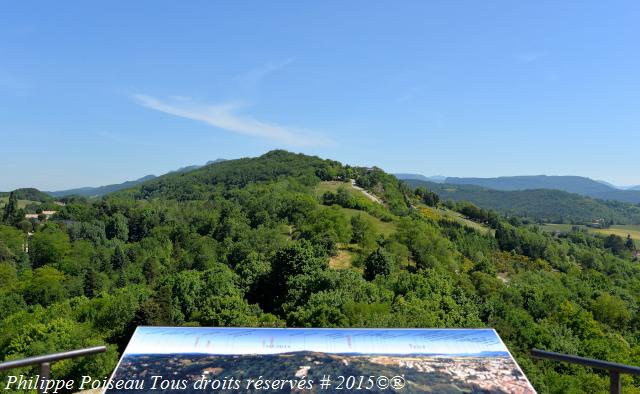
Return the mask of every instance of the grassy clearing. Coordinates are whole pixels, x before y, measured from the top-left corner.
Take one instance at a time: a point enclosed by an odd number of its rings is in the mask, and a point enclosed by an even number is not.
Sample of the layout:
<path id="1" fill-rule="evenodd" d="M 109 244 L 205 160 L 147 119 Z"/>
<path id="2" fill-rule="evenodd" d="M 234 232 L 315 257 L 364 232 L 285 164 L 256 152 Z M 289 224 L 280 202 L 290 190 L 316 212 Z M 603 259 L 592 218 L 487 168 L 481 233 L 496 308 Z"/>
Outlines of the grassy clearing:
<path id="1" fill-rule="evenodd" d="M 429 207 L 423 204 L 419 204 L 417 209 L 420 209 L 425 217 L 437 220 L 440 218 L 444 218 L 458 222 L 466 226 L 486 234 L 494 234 L 494 230 L 486 226 L 467 219 L 459 213 L 443 208 L 435 208 Z M 346 208 L 339 208 L 350 218 L 358 214 L 360 214 L 369 219 L 373 224 L 377 232 L 387 236 L 391 235 L 396 229 L 396 224 L 393 222 L 385 222 L 364 211 Z M 352 188 L 350 182 L 330 181 L 324 181 L 317 184 L 314 190 L 316 196 L 320 197 L 326 192 L 336 192 L 339 187 L 344 186 L 355 192 L 361 193 L 357 190 Z"/>
<path id="2" fill-rule="evenodd" d="M 353 264 L 361 251 L 361 247 L 357 244 L 346 244 L 338 243 L 337 246 L 338 251 L 336 256 L 330 257 L 329 262 L 329 268 L 336 270 L 344 270 L 349 269 L 361 273 L 365 272 L 363 268 Z"/>
<path id="3" fill-rule="evenodd" d="M 350 219 L 354 216 L 359 214 L 366 219 L 370 221 L 373 225 L 376 232 L 385 235 L 383 236 L 388 236 L 396 231 L 396 224 L 393 222 L 385 222 L 379 219 L 364 211 L 353 209 L 340 207 L 340 210 Z"/>
<path id="4" fill-rule="evenodd" d="M 348 208 L 339 207 L 343 214 L 345 214 L 350 219 L 354 216 L 359 214 L 370 221 L 373 224 L 375 231 L 385 236 L 389 236 L 396 230 L 396 226 L 394 222 L 385 222 L 377 218 L 365 211 Z M 314 190 L 315 195 L 320 198 L 325 192 L 336 192 L 338 188 L 342 186 L 346 187 L 355 193 L 362 193 L 359 191 L 352 188 L 350 182 L 330 181 L 323 181 L 316 186 Z"/>
<path id="5" fill-rule="evenodd" d="M 435 208 L 427 206 L 423 204 L 419 204 L 418 208 L 426 218 L 434 219 L 437 220 L 442 218 L 452 220 L 485 234 L 494 234 L 494 230 L 486 226 L 476 222 L 470 220 L 466 218 L 462 215 L 460 213 L 443 208 Z"/>
<path id="6" fill-rule="evenodd" d="M 338 207 L 342 214 L 349 219 L 357 215 L 360 215 L 372 224 L 375 232 L 388 237 L 396 231 L 396 224 L 393 222 L 385 222 L 365 211 L 350 208 Z M 356 245 L 348 245 L 338 244 L 338 254 L 330 258 L 329 263 L 330 268 L 338 270 L 351 269 L 361 271 L 363 270 L 352 265 L 358 251 Z M 353 188 L 350 182 L 330 181 L 319 182 L 314 189 L 314 194 L 320 199 L 325 192 L 337 192 L 339 187 L 346 187 L 354 193 L 363 194 L 358 190 Z"/>
<path id="7" fill-rule="evenodd" d="M 315 187 L 314 191 L 316 196 L 320 197 L 326 192 L 336 192 L 340 186 L 346 187 L 352 190 L 356 190 L 351 187 L 351 182 L 331 181 L 322 181 Z"/>
<path id="8" fill-rule="evenodd" d="M 539 226 L 543 231 L 552 232 L 569 232 L 575 226 L 571 224 L 545 224 Z"/>
<path id="9" fill-rule="evenodd" d="M 352 263 L 354 255 L 350 250 L 340 249 L 336 256 L 331 257 L 329 261 L 329 267 L 332 269 L 339 270 L 348 269 L 352 267 Z"/>
<path id="10" fill-rule="evenodd" d="M 445 216 L 450 218 L 468 227 L 470 227 L 482 233 L 494 235 L 495 230 L 494 230 L 489 227 L 473 221 L 469 220 L 459 213 L 453 211 L 445 210 Z"/>
<path id="11" fill-rule="evenodd" d="M 342 186 L 353 192 L 356 196 L 360 196 L 365 198 L 369 201 L 379 204 L 384 205 L 380 198 L 370 193 L 359 188 L 354 187 L 351 182 L 331 181 L 323 181 L 318 184 L 314 190 L 315 194 L 319 199 L 326 192 L 337 192 L 338 188 Z"/>

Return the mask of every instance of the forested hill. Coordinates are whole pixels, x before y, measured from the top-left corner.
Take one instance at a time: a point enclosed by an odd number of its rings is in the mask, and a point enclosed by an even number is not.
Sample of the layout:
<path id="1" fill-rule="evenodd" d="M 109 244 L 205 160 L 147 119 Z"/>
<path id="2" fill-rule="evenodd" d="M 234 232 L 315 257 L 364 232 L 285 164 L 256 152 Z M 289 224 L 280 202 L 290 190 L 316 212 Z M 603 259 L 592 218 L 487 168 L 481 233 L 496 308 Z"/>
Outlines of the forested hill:
<path id="1" fill-rule="evenodd" d="M 107 353 L 54 364 L 52 378 L 80 380 L 82 375 L 109 376 L 135 328 L 140 325 L 189 326 L 334 327 L 494 327 L 540 393 L 603 392 L 608 389 L 608 376 L 587 369 L 530 359 L 529 350 L 534 347 L 631 364 L 640 364 L 640 272 L 632 239 L 626 240 L 614 235 L 605 238 L 577 230 L 555 236 L 467 204 L 457 213 L 446 208 L 433 193 L 421 188 L 414 191 L 379 168 L 351 167 L 335 161 L 274 150 L 262 156 L 218 163 L 181 174 L 170 174 L 97 199 L 70 198 L 52 218 L 26 220 L 16 203 L 6 205 L 1 215 L 0 238 L 0 361 L 108 343 Z M 628 380 L 624 388 L 640 389 L 640 382 Z M 15 371 L 11 374 L 32 374 L 35 370 Z"/>
<path id="2" fill-rule="evenodd" d="M 296 154 L 281 150 L 274 150 L 256 158 L 247 158 L 213 163 L 189 172 L 179 173 L 171 173 L 144 183 L 137 187 L 120 193 L 137 199 L 173 199 L 181 201 L 207 199 L 213 191 L 218 191 L 239 189 L 249 185 L 256 185 L 277 182 L 281 180 L 295 181 L 296 184 L 307 187 L 316 185 L 319 181 L 344 180 L 354 179 L 363 187 L 379 193 L 394 214 L 408 214 L 408 206 L 403 195 L 410 191 L 408 187 L 394 177 L 377 168 L 368 168 L 344 166 L 339 162 L 301 154 Z"/>
<path id="3" fill-rule="evenodd" d="M 483 208 L 495 210 L 505 215 L 524 217 L 539 222 L 588 224 L 598 220 L 604 220 L 612 224 L 640 224 L 640 206 L 628 203 L 598 200 L 583 196 L 558 190 L 542 189 L 506 191 L 489 189 L 474 185 L 446 184 L 413 180 L 405 180 L 404 182 L 413 188 L 423 186 L 437 193 L 442 200 L 468 201 Z"/>
<path id="4" fill-rule="evenodd" d="M 53 198 L 47 194 L 38 190 L 34 188 L 21 188 L 13 191 L 15 198 L 19 200 L 24 200 L 35 201 L 44 203 L 53 201 Z M 0 197 L 5 197 L 10 195 L 10 192 L 0 192 Z"/>
<path id="5" fill-rule="evenodd" d="M 274 182 L 286 178 L 295 178 L 297 182 L 308 186 L 316 184 L 321 179 L 329 180 L 334 178 L 344 170 L 339 162 L 283 151 L 272 151 L 256 158 L 246 158 L 213 163 L 191 171 L 178 173 L 170 173 L 145 183 L 139 187 L 123 192 L 136 198 L 149 199 L 159 198 L 183 200 L 193 200 L 206 199 L 211 192 L 218 190 L 223 190 L 243 187 L 250 183 L 261 183 Z"/>

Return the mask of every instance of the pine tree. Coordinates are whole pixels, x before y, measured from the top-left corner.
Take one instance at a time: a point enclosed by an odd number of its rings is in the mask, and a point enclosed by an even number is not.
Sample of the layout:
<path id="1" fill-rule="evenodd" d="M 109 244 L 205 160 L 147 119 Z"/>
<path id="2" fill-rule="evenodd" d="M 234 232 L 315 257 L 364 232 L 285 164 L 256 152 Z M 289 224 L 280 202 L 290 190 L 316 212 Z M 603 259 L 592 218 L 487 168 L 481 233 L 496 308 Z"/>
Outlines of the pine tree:
<path id="1" fill-rule="evenodd" d="M 125 266 L 126 260 L 126 256 L 120 244 L 116 245 L 114 254 L 111 259 L 112 267 L 117 270 L 121 269 Z"/>
<path id="2" fill-rule="evenodd" d="M 149 257 L 144 261 L 143 268 L 143 272 L 147 281 L 147 283 L 152 284 L 159 274 L 160 265 L 155 257 Z"/>
<path id="3" fill-rule="evenodd" d="M 172 294 L 169 286 L 161 286 L 154 296 L 144 302 L 136 316 L 136 319 L 140 325 L 170 325 L 174 322 L 172 310 Z"/>
<path id="4" fill-rule="evenodd" d="M 126 284 L 126 279 L 124 269 L 121 268 L 119 274 L 116 284 L 116 287 L 121 288 L 125 287 L 127 283 Z"/>
<path id="5" fill-rule="evenodd" d="M 18 203 L 17 198 L 14 192 L 11 192 L 7 203 L 4 208 L 3 219 L 2 217 L 2 221 L 10 224 L 14 224 L 17 220 L 19 216 Z"/>
<path id="6" fill-rule="evenodd" d="M 98 274 L 95 269 L 90 269 L 85 272 L 83 288 L 84 294 L 89 298 L 93 298 L 99 293 L 100 287 Z"/>
<path id="7" fill-rule="evenodd" d="M 390 274 L 394 267 L 394 261 L 392 256 L 383 248 L 379 247 L 372 253 L 366 258 L 365 263 L 364 275 L 365 279 L 369 280 L 373 280 L 377 275 L 381 275 L 386 276 Z"/>

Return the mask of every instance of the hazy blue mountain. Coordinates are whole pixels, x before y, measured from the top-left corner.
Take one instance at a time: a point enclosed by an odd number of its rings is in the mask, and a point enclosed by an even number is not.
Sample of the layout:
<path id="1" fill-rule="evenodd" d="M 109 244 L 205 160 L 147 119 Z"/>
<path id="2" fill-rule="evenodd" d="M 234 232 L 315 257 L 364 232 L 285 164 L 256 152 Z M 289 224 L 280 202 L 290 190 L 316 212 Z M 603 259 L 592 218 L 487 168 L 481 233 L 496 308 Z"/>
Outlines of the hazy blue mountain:
<path id="1" fill-rule="evenodd" d="M 495 190 L 510 191 L 538 189 L 546 189 L 559 190 L 599 199 L 626 202 L 637 204 L 640 203 L 640 190 L 620 190 L 611 185 L 585 177 L 575 176 L 554 176 L 539 175 L 535 176 L 515 176 L 491 178 L 467 178 L 447 177 L 445 183 L 449 184 L 464 185 L 473 185 Z"/>
<path id="2" fill-rule="evenodd" d="M 396 174 L 392 174 L 395 176 L 399 179 L 404 180 L 414 179 L 415 180 L 430 181 L 431 182 L 440 183 L 444 182 L 447 177 L 443 176 L 434 176 L 428 177 L 420 174 L 402 173 L 398 173 Z"/>
<path id="3" fill-rule="evenodd" d="M 148 175 L 132 181 L 126 181 L 122 183 L 95 187 L 87 187 L 49 192 L 44 192 L 54 197 L 60 197 L 70 195 L 78 195 L 88 197 L 99 197 L 114 192 L 132 187 L 153 179 L 158 178 L 154 175 Z M 203 165 L 195 165 L 182 167 L 176 170 L 171 171 L 168 173 L 183 173 L 198 169 L 210 164 L 218 163 L 226 160 L 224 159 L 218 159 L 214 160 L 211 160 Z"/>
<path id="4" fill-rule="evenodd" d="M 128 181 L 118 184 L 113 184 L 96 187 L 86 187 L 50 192 L 45 192 L 54 197 L 61 197 L 69 195 L 77 195 L 87 197 L 92 197 L 101 196 L 113 192 L 135 186 L 146 181 L 157 178 L 155 175 L 148 175 L 132 181 Z"/>
<path id="5" fill-rule="evenodd" d="M 628 188 L 615 185 L 609 182 L 601 180 L 596 180 L 596 182 L 603 184 L 609 187 L 614 189 L 625 190 Z"/>
<path id="6" fill-rule="evenodd" d="M 448 177 L 445 183 L 454 184 L 469 184 L 497 190 L 516 190 L 539 189 L 553 189 L 582 194 L 611 191 L 614 188 L 586 177 L 572 176 L 557 176 L 538 175 L 534 176 L 509 176 L 493 178 L 466 178 Z"/>
<path id="7" fill-rule="evenodd" d="M 637 191 L 640 190 L 640 185 L 635 185 L 621 186 L 612 184 L 606 181 L 598 180 L 596 181 L 599 182 L 609 186 L 615 189 L 622 190 L 633 190 Z"/>
<path id="8" fill-rule="evenodd" d="M 412 188 L 423 186 L 438 194 L 442 200 L 468 201 L 482 208 L 491 209 L 506 215 L 512 215 L 530 218 L 535 221 L 557 223 L 571 223 L 588 224 L 595 220 L 604 219 L 619 224 L 640 224 L 640 207 L 627 203 L 615 201 L 603 201 L 578 194 L 552 189 L 502 190 L 497 190 L 469 184 L 461 184 L 439 183 L 417 180 L 403 180 Z"/>

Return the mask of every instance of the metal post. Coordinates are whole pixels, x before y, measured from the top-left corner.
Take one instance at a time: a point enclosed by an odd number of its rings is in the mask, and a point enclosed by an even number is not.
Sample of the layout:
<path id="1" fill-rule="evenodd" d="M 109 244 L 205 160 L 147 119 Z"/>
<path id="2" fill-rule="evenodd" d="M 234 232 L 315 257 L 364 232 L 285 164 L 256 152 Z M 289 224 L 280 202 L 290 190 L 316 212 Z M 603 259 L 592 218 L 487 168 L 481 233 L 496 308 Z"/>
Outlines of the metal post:
<path id="1" fill-rule="evenodd" d="M 610 371 L 610 393 L 613 394 L 621 394 L 621 384 L 620 373 L 617 371 Z"/>
<path id="2" fill-rule="evenodd" d="M 48 362 L 44 362 L 40 364 L 41 368 L 41 372 L 40 381 L 45 381 L 49 380 L 50 374 L 50 363 Z M 41 382 L 38 388 L 38 393 L 40 394 L 44 394 L 44 389 Z"/>

